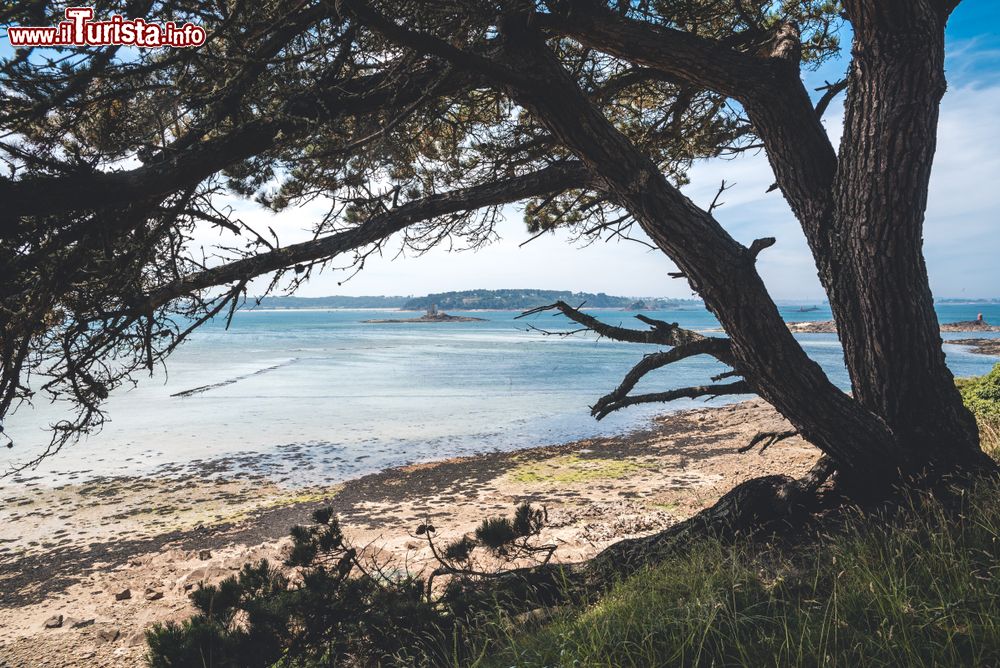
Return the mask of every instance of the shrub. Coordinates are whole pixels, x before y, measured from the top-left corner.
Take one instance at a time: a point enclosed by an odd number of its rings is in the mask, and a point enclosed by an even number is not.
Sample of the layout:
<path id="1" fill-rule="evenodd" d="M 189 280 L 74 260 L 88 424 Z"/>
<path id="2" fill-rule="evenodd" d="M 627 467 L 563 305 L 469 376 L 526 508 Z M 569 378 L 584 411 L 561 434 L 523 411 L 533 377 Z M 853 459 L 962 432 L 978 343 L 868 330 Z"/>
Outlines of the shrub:
<path id="1" fill-rule="evenodd" d="M 283 666 L 361 664 L 379 663 L 406 655 L 407 650 L 448 632 L 449 620 L 442 609 L 425 600 L 422 581 L 405 575 L 378 578 L 361 572 L 356 551 L 346 543 L 337 521 L 327 508 L 314 513 L 315 526 L 293 528 L 293 543 L 285 566 L 300 568 L 300 579 L 294 581 L 265 561 L 243 567 L 239 574 L 214 585 L 200 586 L 190 597 L 199 614 L 181 624 L 168 623 L 154 627 L 148 634 L 149 664 L 155 668 L 201 666 L 224 668 L 264 668 L 280 662 Z"/>
<path id="2" fill-rule="evenodd" d="M 983 376 L 974 378 L 960 379 L 958 384 L 965 403 L 978 419 L 995 424 L 1000 422 L 1000 364 L 997 364 L 989 373 Z"/>
<path id="3" fill-rule="evenodd" d="M 245 565 L 239 574 L 214 585 L 201 586 L 190 595 L 198 614 L 182 623 L 157 624 L 147 633 L 148 661 L 153 668 L 253 668 L 306 666 L 439 664 L 461 654 L 465 634 L 480 620 L 492 619 L 494 602 L 476 582 L 503 572 L 481 570 L 476 555 L 481 550 L 493 555 L 493 566 L 537 556 L 546 562 L 555 548 L 533 544 L 544 524 L 545 512 L 522 503 L 512 518 L 487 518 L 472 536 L 464 536 L 439 551 L 434 542 L 435 527 L 424 523 L 415 531 L 431 545 L 439 563 L 430 575 L 451 578 L 436 596 L 429 581 L 391 568 L 386 564 L 362 563 L 357 551 L 348 544 L 331 509 L 320 509 L 313 514 L 314 525 L 293 527 L 291 534 L 293 541 L 284 565 L 299 575 L 290 577 L 266 561 Z"/>

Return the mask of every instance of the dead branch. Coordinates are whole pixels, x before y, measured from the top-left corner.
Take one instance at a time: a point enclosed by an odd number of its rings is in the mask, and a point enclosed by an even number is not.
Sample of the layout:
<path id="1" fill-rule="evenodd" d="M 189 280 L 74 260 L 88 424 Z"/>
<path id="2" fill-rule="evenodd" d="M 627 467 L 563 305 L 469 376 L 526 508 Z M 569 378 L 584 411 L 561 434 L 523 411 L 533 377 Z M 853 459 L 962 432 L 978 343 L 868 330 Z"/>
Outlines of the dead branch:
<path id="1" fill-rule="evenodd" d="M 727 339 L 717 338 L 705 338 L 699 341 L 674 347 L 670 350 L 647 355 L 631 369 L 617 388 L 597 401 L 591 408 L 592 415 L 603 417 L 610 406 L 614 406 L 628 399 L 628 394 L 643 377 L 652 371 L 678 361 L 697 355 L 708 354 L 718 358 L 723 357 L 728 359 L 730 354 L 730 344 Z M 618 408 L 611 408 L 608 412 Z"/>
<path id="2" fill-rule="evenodd" d="M 752 394 L 754 391 L 748 382 L 742 380 L 727 384 L 716 384 L 681 388 L 664 392 L 627 396 L 604 405 L 599 409 L 592 410 L 592 414 L 598 421 L 613 412 L 629 406 L 646 403 L 662 403 L 674 401 L 683 398 L 698 398 L 703 397 L 712 398 L 727 395 Z"/>
<path id="3" fill-rule="evenodd" d="M 556 303 L 528 310 L 519 315 L 517 319 L 550 310 L 557 310 L 575 322 L 604 337 L 623 342 L 678 346 L 704 340 L 708 338 L 696 332 L 679 327 L 677 323 L 668 323 L 639 314 L 634 317 L 651 326 L 649 332 L 609 325 L 561 301 Z"/>
<path id="4" fill-rule="evenodd" d="M 768 237 L 764 238 L 759 238 L 754 240 L 748 250 L 748 252 L 752 258 L 756 259 L 761 251 L 772 246 L 776 243 L 776 239 L 773 237 Z"/>
<path id="5" fill-rule="evenodd" d="M 846 78 L 834 83 L 827 82 L 824 86 L 819 87 L 814 90 L 819 91 L 825 91 L 817 104 L 815 109 L 817 117 L 822 118 L 830 104 L 840 92 L 845 91 L 848 85 L 848 81 Z"/>
<path id="6" fill-rule="evenodd" d="M 723 179 L 720 186 L 709 207 L 706 213 L 712 214 L 716 208 L 724 205 L 724 202 L 719 202 L 719 199 L 722 194 L 736 185 L 737 184 L 729 184 Z"/>

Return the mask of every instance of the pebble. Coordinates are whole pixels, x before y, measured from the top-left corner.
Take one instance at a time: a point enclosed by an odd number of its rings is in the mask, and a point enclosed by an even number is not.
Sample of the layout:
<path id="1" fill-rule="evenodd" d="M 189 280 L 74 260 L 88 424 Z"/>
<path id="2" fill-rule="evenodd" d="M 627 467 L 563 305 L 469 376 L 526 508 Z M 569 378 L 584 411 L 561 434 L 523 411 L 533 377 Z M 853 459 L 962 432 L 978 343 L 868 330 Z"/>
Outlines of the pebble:
<path id="1" fill-rule="evenodd" d="M 63 615 L 59 614 L 60 615 L 55 615 L 46 620 L 43 626 L 48 629 L 60 628 L 63 624 Z"/>
<path id="2" fill-rule="evenodd" d="M 115 600 L 120 601 L 126 600 L 131 598 L 131 590 L 127 588 L 115 594 Z"/>
<path id="3" fill-rule="evenodd" d="M 144 598 L 148 601 L 155 601 L 163 598 L 164 594 L 160 591 L 159 591 L 150 588 L 145 590 Z"/>

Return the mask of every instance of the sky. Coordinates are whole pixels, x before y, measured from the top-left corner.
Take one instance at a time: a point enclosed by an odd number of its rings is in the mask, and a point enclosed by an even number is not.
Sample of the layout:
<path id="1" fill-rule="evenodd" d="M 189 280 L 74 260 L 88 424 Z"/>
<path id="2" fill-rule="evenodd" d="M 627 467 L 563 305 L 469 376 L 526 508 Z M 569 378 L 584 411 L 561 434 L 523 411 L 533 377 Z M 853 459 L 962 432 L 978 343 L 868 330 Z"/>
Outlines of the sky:
<path id="1" fill-rule="evenodd" d="M 1000 205 L 1000 4 L 994 0 L 964 0 L 955 11 L 948 25 L 947 73 L 950 86 L 942 104 L 937 153 L 933 170 L 925 229 L 925 251 L 932 288 L 936 298 L 1000 297 L 1000 236 L 995 229 Z M 398 257 L 399 241 L 389 242 L 385 256 L 369 258 L 363 270 L 344 283 L 348 273 L 331 269 L 315 276 L 296 293 L 301 296 L 350 295 L 419 295 L 450 290 L 512 288 L 562 289 L 633 296 L 692 297 L 686 282 L 667 277 L 675 268 L 663 254 L 633 242 L 600 242 L 584 247 L 572 243 L 565 232 L 544 235 L 521 247 L 530 236 L 514 207 L 507 207 L 505 220 L 498 226 L 500 240 L 478 251 L 452 252 L 437 248 L 419 257 Z M 716 218 L 738 241 L 747 244 L 757 237 L 775 236 L 778 244 L 761 254 L 757 265 L 775 300 L 819 301 L 824 297 L 801 230 L 779 192 L 765 193 L 774 179 L 764 154 L 754 154 L 733 159 L 698 162 L 690 172 L 691 183 L 682 190 L 697 204 L 707 208 L 723 178 L 734 187 L 721 198 L 725 205 L 715 211 Z M 324 211 L 318 203 L 275 215 L 246 204 L 238 207 L 241 217 L 261 229 L 273 227 L 285 245 L 310 238 L 307 229 Z M 825 64 L 819 71 L 805 74 L 810 88 L 841 79 L 848 62 L 842 58 Z M 829 108 L 824 123 L 835 144 L 840 140 L 843 95 Z M 264 289 L 266 281 L 252 283 L 251 293 Z M 195 241 L 211 245 L 213 237 L 199 235 Z M 0 56 L 10 49 L 3 43 Z"/>
<path id="2" fill-rule="evenodd" d="M 1000 297 L 1000 238 L 996 225 L 1000 208 L 1000 26 L 1000 4 L 994 0 L 966 0 L 955 10 L 948 27 L 947 73 L 950 85 L 942 104 L 937 153 L 932 175 L 925 231 L 925 252 L 933 293 L 938 298 Z M 301 296 L 394 294 L 413 295 L 464 289 L 529 288 L 560 289 L 635 296 L 693 297 L 685 282 L 667 277 L 675 268 L 663 254 L 632 242 L 599 242 L 586 247 L 572 244 L 565 233 L 547 234 L 520 248 L 530 236 L 516 210 L 507 209 L 510 214 L 498 229 L 502 240 L 474 252 L 448 252 L 440 248 L 419 257 L 395 257 L 394 252 L 369 260 L 362 271 L 341 286 L 345 273 L 331 270 L 314 278 L 296 293 Z M 723 179 L 736 185 L 721 198 L 725 203 L 715 215 L 735 239 L 747 244 L 757 237 L 775 236 L 779 243 L 761 254 L 757 265 L 775 300 L 821 301 L 824 297 L 802 231 L 779 192 L 765 193 L 774 179 L 764 154 L 700 162 L 691 171 L 691 184 L 682 190 L 697 204 L 707 207 Z M 294 232 L 310 214 L 305 210 L 278 215 L 270 221 L 286 243 L 302 238 Z M 841 58 L 805 75 L 810 88 L 841 79 L 848 63 Z M 843 95 L 828 110 L 825 125 L 835 144 L 840 140 Z"/>

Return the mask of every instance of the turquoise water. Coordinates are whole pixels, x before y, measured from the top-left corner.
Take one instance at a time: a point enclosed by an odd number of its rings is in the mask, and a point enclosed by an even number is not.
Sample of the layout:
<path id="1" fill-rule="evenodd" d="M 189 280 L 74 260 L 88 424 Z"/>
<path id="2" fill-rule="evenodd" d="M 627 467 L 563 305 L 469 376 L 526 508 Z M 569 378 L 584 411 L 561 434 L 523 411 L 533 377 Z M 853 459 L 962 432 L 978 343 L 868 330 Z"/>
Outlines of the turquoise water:
<path id="1" fill-rule="evenodd" d="M 115 393 L 107 405 L 111 420 L 103 431 L 51 458 L 29 477 L 78 481 L 97 475 L 168 473 L 194 466 L 222 471 L 258 470 L 274 480 L 298 483 L 332 482 L 394 465 L 488 451 L 520 448 L 642 428 L 657 413 L 705 405 L 701 400 L 630 408 L 597 423 L 587 407 L 617 384 L 632 365 L 653 348 L 581 336 L 563 338 L 526 330 L 529 324 L 544 329 L 570 328 L 569 320 L 546 313 L 515 321 L 516 312 L 468 313 L 486 322 L 425 324 L 362 324 L 362 319 L 412 316 L 393 311 L 242 311 L 227 332 L 220 322 L 207 325 L 170 359 L 167 373 L 143 380 L 136 389 Z M 38 453 L 48 439 L 44 427 L 61 417 L 60 407 L 44 405 L 15 414 L 5 425 L 18 447 L 5 453 L 5 468 Z M 704 382 L 724 368 L 710 359 L 697 358 L 650 374 L 636 391 L 654 391 Z M 848 381 L 836 335 L 812 334 L 798 336 L 809 355 L 818 361 L 837 384 L 846 389 Z M 986 373 L 997 360 L 946 345 L 947 359 L 957 376 Z M 712 315 L 700 308 L 655 312 L 648 315 L 710 333 L 719 326 Z M 990 322 L 1000 322 L 1000 305 L 940 305 L 941 322 L 972 319 L 981 311 Z M 797 305 L 781 309 L 786 320 L 827 320 L 829 309 L 799 313 Z M 603 321 L 642 328 L 629 312 L 594 311 Z M 969 334 L 945 334 L 945 338 L 968 338 Z"/>

